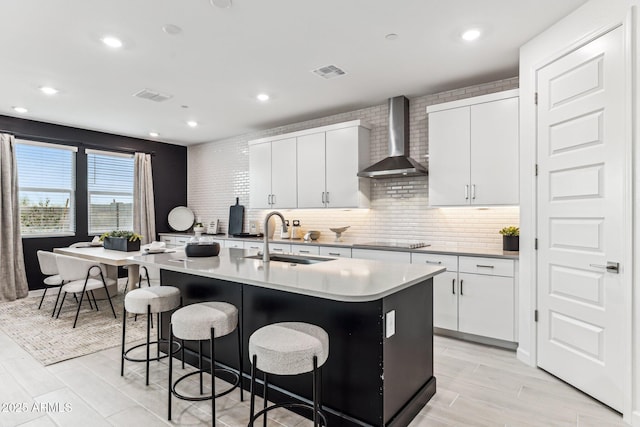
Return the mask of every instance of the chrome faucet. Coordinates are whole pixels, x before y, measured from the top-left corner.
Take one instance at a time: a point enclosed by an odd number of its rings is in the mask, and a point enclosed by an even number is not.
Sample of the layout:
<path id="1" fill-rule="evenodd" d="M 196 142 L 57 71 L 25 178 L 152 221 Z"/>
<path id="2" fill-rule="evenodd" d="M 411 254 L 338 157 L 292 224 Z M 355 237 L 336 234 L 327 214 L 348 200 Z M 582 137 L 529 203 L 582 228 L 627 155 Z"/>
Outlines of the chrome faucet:
<path id="1" fill-rule="evenodd" d="M 269 235 L 268 222 L 271 216 L 275 215 L 279 216 L 282 221 L 282 231 L 285 232 L 287 231 L 287 227 L 284 216 L 280 212 L 276 211 L 272 211 L 266 215 L 264 222 L 264 228 L 263 226 L 264 234 L 263 262 L 268 263 L 270 259 L 268 243 Z"/>

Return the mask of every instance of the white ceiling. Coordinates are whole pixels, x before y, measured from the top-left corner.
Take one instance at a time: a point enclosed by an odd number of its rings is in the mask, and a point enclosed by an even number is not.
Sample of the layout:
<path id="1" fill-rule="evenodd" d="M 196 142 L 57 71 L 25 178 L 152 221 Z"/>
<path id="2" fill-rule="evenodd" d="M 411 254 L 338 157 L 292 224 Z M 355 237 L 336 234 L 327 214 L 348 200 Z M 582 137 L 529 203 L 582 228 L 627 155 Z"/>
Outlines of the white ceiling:
<path id="1" fill-rule="evenodd" d="M 411 97 L 518 75 L 518 47 L 585 2 L 577 0 L 233 0 L 232 8 L 222 9 L 211 5 L 210 0 L 0 0 L 0 114 L 149 139 L 148 131 L 161 133 L 157 140 L 185 145 L 209 141 L 383 103 L 389 97 L 403 94 Z M 313 74 L 312 69 L 331 64 L 341 67 L 348 74 L 328 81 Z M 174 96 L 161 103 L 136 98 L 131 95 L 145 88 Z M 482 29 L 483 37 L 473 43 L 463 42 L 458 35 L 471 25 Z M 117 51 L 103 45 L 100 38 L 107 34 L 119 36 L 125 44 Z M 56 96 L 46 96 L 38 90 L 44 84 L 61 90 Z M 166 24 L 178 25 L 183 32 L 171 36 L 161 29 Z M 271 94 L 271 100 L 262 104 L 254 98 L 260 92 Z M 29 111 L 25 115 L 14 112 L 13 106 L 25 106 Z M 186 127 L 186 120 L 197 120 L 199 127 Z M 384 38 L 389 32 L 399 35 L 393 42 Z"/>

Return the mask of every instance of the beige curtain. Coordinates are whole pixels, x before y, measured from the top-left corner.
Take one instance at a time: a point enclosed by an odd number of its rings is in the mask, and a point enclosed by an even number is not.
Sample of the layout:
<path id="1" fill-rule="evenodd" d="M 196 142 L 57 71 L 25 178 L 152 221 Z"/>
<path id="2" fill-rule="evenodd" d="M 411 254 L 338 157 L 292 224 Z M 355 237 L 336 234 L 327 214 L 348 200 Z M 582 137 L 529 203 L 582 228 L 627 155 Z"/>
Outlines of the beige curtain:
<path id="1" fill-rule="evenodd" d="M 143 153 L 135 153 L 134 160 L 134 202 L 133 206 L 134 224 L 134 231 L 142 235 L 142 244 L 150 243 L 156 239 L 155 214 L 151 159 L 151 155 Z"/>
<path id="2" fill-rule="evenodd" d="M 20 227 L 20 219 L 17 170 L 14 148 L 14 136 L 7 134 L 0 134 L 0 261 L 0 301 L 11 301 L 28 296 L 28 286 L 26 275 Z"/>

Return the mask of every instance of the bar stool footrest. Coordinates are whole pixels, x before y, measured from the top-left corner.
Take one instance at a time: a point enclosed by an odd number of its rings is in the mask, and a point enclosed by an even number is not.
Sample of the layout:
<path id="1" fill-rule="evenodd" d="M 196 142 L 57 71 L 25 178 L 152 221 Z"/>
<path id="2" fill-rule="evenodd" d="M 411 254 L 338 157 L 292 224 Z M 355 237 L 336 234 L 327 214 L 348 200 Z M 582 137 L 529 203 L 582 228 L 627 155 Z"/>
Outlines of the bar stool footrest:
<path id="1" fill-rule="evenodd" d="M 260 417 L 273 409 L 282 408 L 288 409 L 293 408 L 301 408 L 310 410 L 313 414 L 314 410 L 314 406 L 309 404 L 303 403 L 289 402 L 287 403 L 281 403 L 272 405 L 257 412 L 250 420 L 248 425 L 250 426 Z M 320 425 L 327 426 L 327 421 L 325 416 L 320 408 L 317 412 L 318 416 L 321 418 Z"/>
<path id="2" fill-rule="evenodd" d="M 212 399 L 212 395 L 200 396 L 187 396 L 183 395 L 176 390 L 177 385 L 183 380 L 191 376 L 202 373 L 210 374 L 210 370 L 199 370 L 186 374 L 177 379 L 173 384 L 171 388 L 171 393 L 175 396 L 181 399 L 189 401 L 203 401 Z M 215 372 L 227 372 L 235 377 L 235 381 L 230 388 L 219 393 L 214 396 L 216 398 L 223 396 L 230 393 L 234 390 L 240 385 L 241 377 L 239 373 L 233 370 L 226 368 L 215 368 Z"/>
<path id="3" fill-rule="evenodd" d="M 140 359 L 142 358 L 135 358 L 128 356 L 129 352 L 141 347 L 146 347 L 146 342 L 141 344 L 134 346 L 126 350 L 123 355 L 124 359 L 131 362 L 147 362 L 146 358 Z M 149 342 L 149 345 L 156 344 L 169 344 L 169 340 L 165 339 L 162 339 L 158 341 L 153 341 Z M 158 361 L 168 357 L 170 355 L 165 353 L 163 356 L 150 358 L 147 360 L 151 361 Z M 174 354 L 181 350 L 181 344 L 175 341 L 171 344 L 178 347 L 170 353 Z"/>

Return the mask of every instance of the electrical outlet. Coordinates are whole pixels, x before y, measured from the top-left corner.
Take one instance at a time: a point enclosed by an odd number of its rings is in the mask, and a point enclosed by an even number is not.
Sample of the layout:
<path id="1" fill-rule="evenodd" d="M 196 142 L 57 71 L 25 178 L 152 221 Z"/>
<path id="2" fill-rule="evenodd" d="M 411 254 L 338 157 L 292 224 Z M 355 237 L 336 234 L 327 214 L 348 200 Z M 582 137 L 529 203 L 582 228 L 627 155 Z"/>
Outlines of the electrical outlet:
<path id="1" fill-rule="evenodd" d="M 395 320 L 395 310 L 392 310 L 386 313 L 386 323 L 385 334 L 386 338 L 389 338 L 395 334 L 396 321 Z"/>

